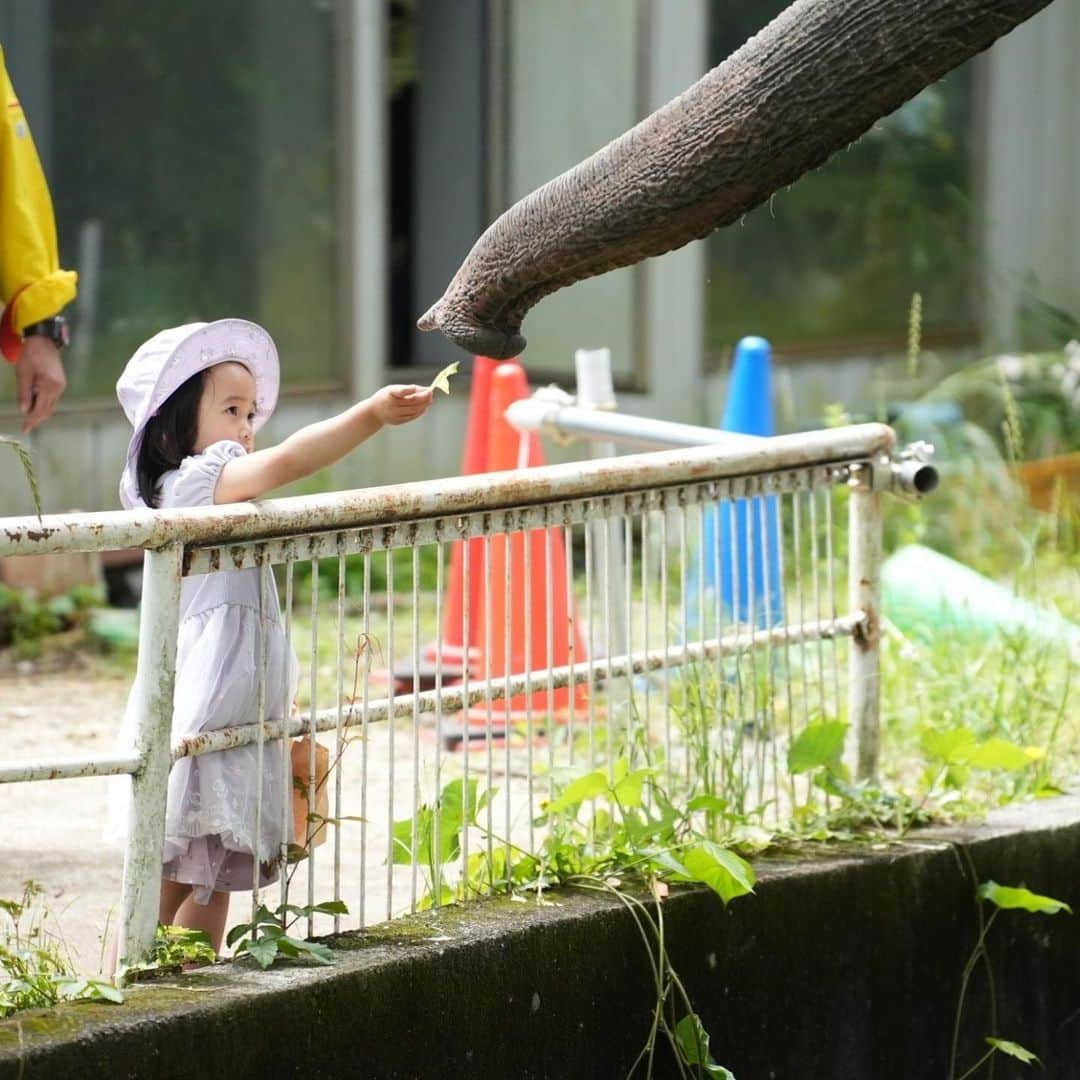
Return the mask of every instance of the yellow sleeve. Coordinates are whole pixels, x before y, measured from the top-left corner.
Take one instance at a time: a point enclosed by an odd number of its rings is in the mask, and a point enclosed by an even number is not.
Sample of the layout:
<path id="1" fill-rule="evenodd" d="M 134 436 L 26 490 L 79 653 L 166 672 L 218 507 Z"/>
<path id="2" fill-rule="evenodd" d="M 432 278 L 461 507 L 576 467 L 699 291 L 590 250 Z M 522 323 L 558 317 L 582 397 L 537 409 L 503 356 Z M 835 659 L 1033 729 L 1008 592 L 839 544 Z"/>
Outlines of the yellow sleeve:
<path id="1" fill-rule="evenodd" d="M 28 125 L 7 72 L 0 47 L 0 89 L 4 110 L 0 126 L 0 301 L 5 306 L 14 299 L 14 310 L 5 313 L 5 320 L 18 334 L 25 326 L 56 314 L 75 297 L 76 273 L 59 268 L 56 233 L 51 198 Z"/>

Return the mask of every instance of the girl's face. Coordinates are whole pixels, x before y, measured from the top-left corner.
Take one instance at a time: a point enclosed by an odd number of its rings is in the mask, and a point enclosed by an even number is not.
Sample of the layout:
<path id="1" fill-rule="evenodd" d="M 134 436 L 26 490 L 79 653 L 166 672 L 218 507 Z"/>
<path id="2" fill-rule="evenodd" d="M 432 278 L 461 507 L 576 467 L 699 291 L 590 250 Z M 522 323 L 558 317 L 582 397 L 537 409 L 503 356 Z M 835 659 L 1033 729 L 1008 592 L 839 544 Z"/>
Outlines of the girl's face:
<path id="1" fill-rule="evenodd" d="M 256 386 L 254 378 L 246 366 L 236 361 L 225 361 L 207 370 L 198 409 L 196 438 L 194 452 L 200 453 L 214 443 L 225 440 L 239 442 L 249 454 L 254 448 L 253 424 L 257 409 L 255 396 Z"/>

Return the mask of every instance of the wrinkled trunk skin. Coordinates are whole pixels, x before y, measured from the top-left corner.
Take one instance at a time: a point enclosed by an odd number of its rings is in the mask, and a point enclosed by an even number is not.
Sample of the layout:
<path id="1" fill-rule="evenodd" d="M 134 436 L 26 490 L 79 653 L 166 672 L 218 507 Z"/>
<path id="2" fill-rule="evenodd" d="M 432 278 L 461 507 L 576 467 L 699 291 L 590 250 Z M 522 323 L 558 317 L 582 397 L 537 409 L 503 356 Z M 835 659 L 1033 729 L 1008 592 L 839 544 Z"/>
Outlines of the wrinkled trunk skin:
<path id="1" fill-rule="evenodd" d="M 797 0 L 768 26 L 688 90 L 587 159 L 518 202 L 492 224 L 474 246 L 441 299 L 419 321 L 420 330 L 439 330 L 467 351 L 500 359 L 518 355 L 526 345 L 520 330 L 525 313 L 543 297 L 574 282 L 675 249 L 737 219 L 859 137 L 878 120 L 1047 5 L 1051 0 Z"/>

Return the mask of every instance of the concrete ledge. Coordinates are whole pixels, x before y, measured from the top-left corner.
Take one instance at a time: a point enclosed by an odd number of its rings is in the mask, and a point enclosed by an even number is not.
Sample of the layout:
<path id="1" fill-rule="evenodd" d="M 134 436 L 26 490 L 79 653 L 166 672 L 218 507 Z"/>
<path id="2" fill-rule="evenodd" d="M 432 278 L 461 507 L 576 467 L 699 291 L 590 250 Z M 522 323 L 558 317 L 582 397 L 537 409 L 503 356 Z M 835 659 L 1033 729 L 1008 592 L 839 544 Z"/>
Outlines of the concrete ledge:
<path id="1" fill-rule="evenodd" d="M 1002 913 L 988 937 L 998 999 L 997 1032 L 993 1030 L 983 974 L 976 976 L 963 1017 L 961 1072 L 978 1058 L 990 1033 L 1013 1039 L 1041 1055 L 1047 1079 L 1080 1077 L 1080 798 L 1069 797 L 1002 811 L 978 828 L 919 833 L 903 846 L 822 856 L 758 860 L 758 893 L 725 907 L 708 891 L 677 892 L 664 904 L 670 954 L 712 1036 L 714 1055 L 742 1080 L 766 1078 L 945 1078 L 961 974 L 977 933 L 969 857 L 978 878 L 1023 885 L 1070 903 L 1078 917 Z M 502 900 L 415 918 L 342 939 L 340 960 L 330 969 L 282 968 L 263 973 L 236 964 L 135 990 L 125 1006 L 75 1005 L 0 1022 L 0 1078 L 230 1077 L 622 1077 L 643 1044 L 654 1000 L 643 947 L 630 918 L 617 902 L 571 893 L 544 907 Z M 1034 1073 L 1002 1058 L 994 1075 L 1000 1080 Z M 662 1057 L 655 1075 L 673 1075 Z"/>

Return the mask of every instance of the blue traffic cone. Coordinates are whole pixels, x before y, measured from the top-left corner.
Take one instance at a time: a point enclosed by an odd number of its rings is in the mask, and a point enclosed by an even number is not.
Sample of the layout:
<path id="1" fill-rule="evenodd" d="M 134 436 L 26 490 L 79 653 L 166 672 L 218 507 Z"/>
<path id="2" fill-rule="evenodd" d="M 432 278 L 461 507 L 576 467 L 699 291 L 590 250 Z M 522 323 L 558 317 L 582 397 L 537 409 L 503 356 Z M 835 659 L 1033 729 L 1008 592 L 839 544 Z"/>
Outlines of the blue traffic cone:
<path id="1" fill-rule="evenodd" d="M 763 627 L 780 623 L 783 616 L 783 595 L 780 573 L 778 504 L 775 496 L 766 496 L 763 507 L 760 499 L 721 502 L 715 511 L 705 513 L 702 560 L 706 592 L 714 596 L 718 578 L 723 604 L 730 619 Z M 770 344 L 762 337 L 750 336 L 738 341 L 720 430 L 766 437 L 774 435 Z M 716 537 L 719 522 L 719 545 Z"/>

